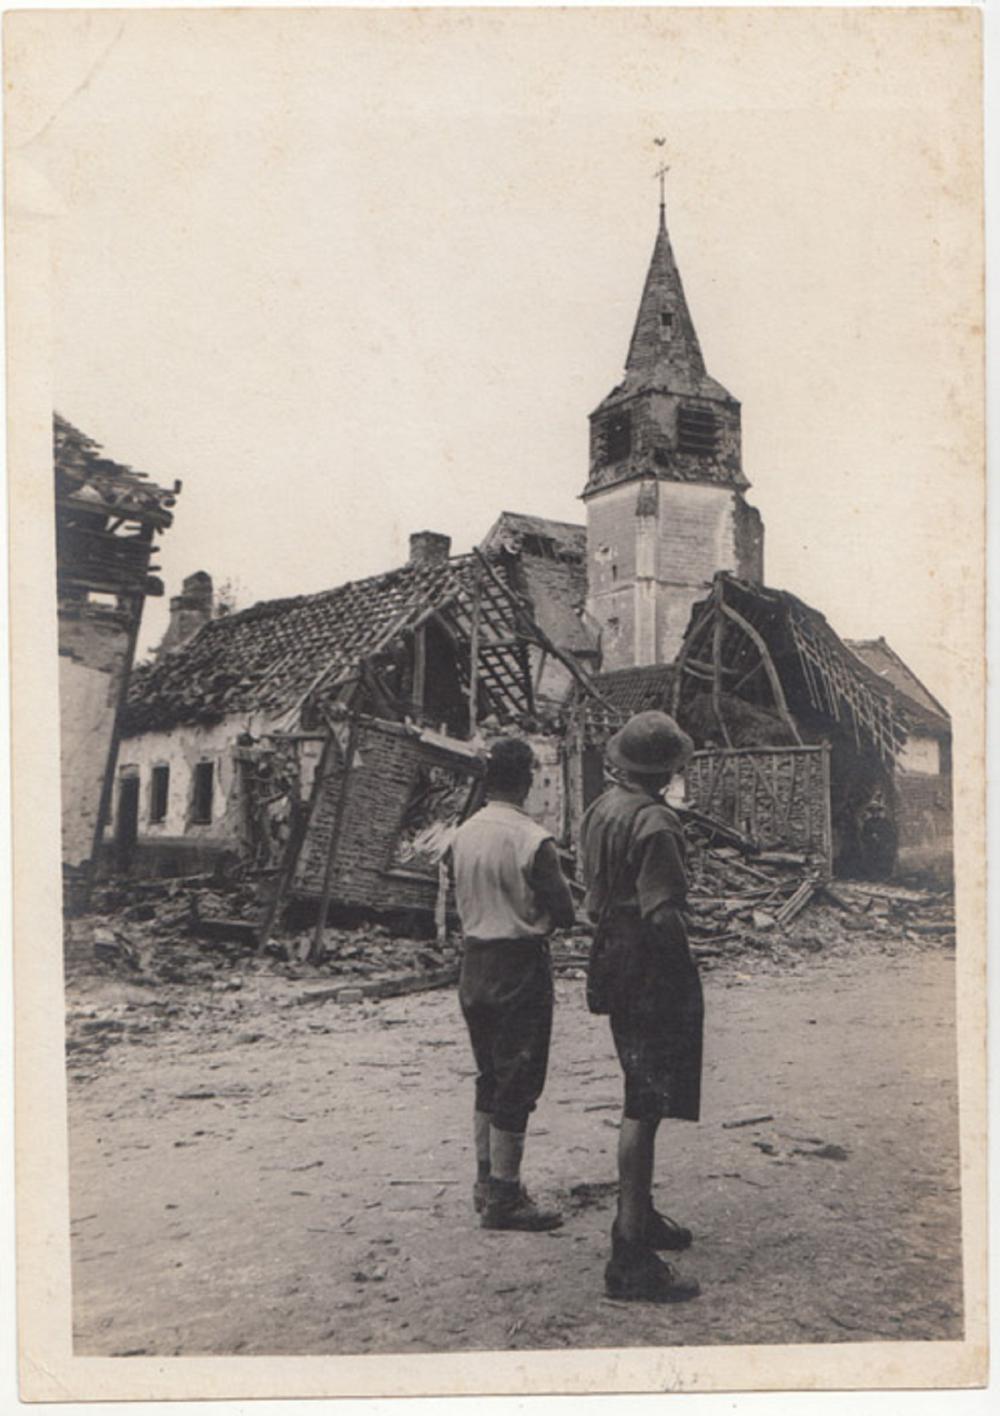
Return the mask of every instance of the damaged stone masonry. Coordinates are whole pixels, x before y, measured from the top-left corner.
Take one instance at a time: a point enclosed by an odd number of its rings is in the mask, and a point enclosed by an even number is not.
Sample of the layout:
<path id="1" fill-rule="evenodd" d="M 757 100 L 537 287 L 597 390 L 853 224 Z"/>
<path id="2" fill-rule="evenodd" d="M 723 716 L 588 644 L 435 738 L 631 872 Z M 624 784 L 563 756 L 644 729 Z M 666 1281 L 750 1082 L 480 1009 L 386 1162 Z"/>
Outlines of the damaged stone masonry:
<path id="1" fill-rule="evenodd" d="M 751 894 L 726 917 L 744 929 L 782 927 L 809 905 L 846 915 L 832 878 L 924 875 L 946 885 L 951 863 L 950 723 L 946 712 L 883 639 L 843 642 L 818 610 L 764 582 L 762 519 L 746 499 L 738 401 L 708 374 L 661 209 L 658 229 L 621 381 L 591 415 L 585 526 L 505 510 L 470 554 L 453 555 L 446 534 L 414 532 L 407 565 L 320 593 L 266 602 L 219 617 L 207 573 L 190 575 L 171 604 L 171 626 L 150 661 L 132 672 L 121 718 L 106 714 L 128 671 L 148 568 L 126 558 L 148 556 L 152 531 L 168 526 L 173 496 L 142 482 L 145 511 L 117 573 L 133 575 L 130 617 L 100 630 L 98 608 L 78 600 L 108 588 L 79 579 L 87 529 L 71 520 L 60 535 L 61 651 L 73 666 L 85 607 L 89 683 L 100 672 L 100 690 L 68 683 L 63 701 L 65 809 L 75 864 L 92 859 L 99 873 L 140 877 L 224 875 L 250 883 L 241 903 L 242 933 L 261 948 L 282 928 L 310 924 L 312 958 L 323 954 L 322 922 L 337 915 L 387 917 L 445 937 L 449 903 L 440 861 L 452 827 L 478 803 L 482 748 L 499 732 L 527 734 L 541 763 L 528 809 L 553 831 L 571 871 L 579 816 L 603 786 L 603 744 L 631 713 L 653 706 L 674 713 L 696 742 L 695 760 L 672 792 L 698 854 L 697 878 L 733 895 L 735 874 Z M 92 807 L 69 790 L 82 773 L 80 744 L 102 732 L 108 745 Z M 94 446 L 57 419 L 57 493 L 70 451 L 85 464 Z"/>
<path id="2" fill-rule="evenodd" d="M 62 855 L 69 895 L 87 891 L 90 871 L 108 816 L 121 718 L 145 597 L 164 593 L 152 561 L 155 535 L 169 527 L 180 483 L 165 491 L 142 474 L 102 456 L 100 446 L 57 414 L 54 418 L 54 491 L 56 536 L 61 725 Z M 127 791 L 119 806 L 119 820 L 130 815 L 134 805 Z"/>

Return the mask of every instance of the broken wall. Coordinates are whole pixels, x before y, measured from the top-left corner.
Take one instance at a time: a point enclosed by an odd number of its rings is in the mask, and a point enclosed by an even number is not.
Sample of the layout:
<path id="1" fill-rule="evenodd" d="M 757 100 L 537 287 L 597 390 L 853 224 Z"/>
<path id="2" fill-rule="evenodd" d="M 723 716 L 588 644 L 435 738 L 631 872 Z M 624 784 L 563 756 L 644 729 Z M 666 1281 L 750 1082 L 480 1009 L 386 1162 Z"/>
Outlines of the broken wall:
<path id="1" fill-rule="evenodd" d="M 900 772 L 896 777 L 897 874 L 926 873 L 946 884 L 953 878 L 953 835 L 952 778 L 948 775 L 917 774 Z"/>
<path id="2" fill-rule="evenodd" d="M 62 863 L 77 870 L 87 865 L 93 848 L 103 786 L 114 738 L 115 721 L 124 677 L 128 670 L 131 635 L 127 614 L 83 600 L 77 605 L 59 605 L 59 669 L 62 829 Z"/>
<path id="3" fill-rule="evenodd" d="M 292 879 L 292 893 L 299 897 L 320 898 L 331 844 L 334 840 L 332 899 L 336 904 L 380 910 L 434 910 L 438 889 L 436 850 L 443 842 L 433 825 L 447 818 L 457 802 L 466 805 L 480 770 L 475 752 L 437 736 L 388 722 L 367 719 L 360 726 L 351 766 L 347 771 L 348 728 L 343 724 L 338 733 L 338 751 L 319 782 L 304 839 Z"/>
<path id="4" fill-rule="evenodd" d="M 897 759 L 898 770 L 902 773 L 912 773 L 936 776 L 940 774 L 942 762 L 941 746 L 937 736 L 915 733 L 911 731 L 901 749 Z"/>
<path id="5" fill-rule="evenodd" d="M 524 804 L 525 811 L 536 821 L 550 831 L 557 841 L 564 841 L 567 830 L 567 811 L 562 739 L 552 736 L 533 735 L 527 737 L 536 757 L 537 765 L 530 793 Z"/>
<path id="6" fill-rule="evenodd" d="M 791 747 L 696 751 L 685 773 L 686 799 L 699 810 L 735 827 L 766 848 L 778 847 L 820 855 L 832 868 L 833 852 L 830 799 L 830 751 L 824 747 Z"/>

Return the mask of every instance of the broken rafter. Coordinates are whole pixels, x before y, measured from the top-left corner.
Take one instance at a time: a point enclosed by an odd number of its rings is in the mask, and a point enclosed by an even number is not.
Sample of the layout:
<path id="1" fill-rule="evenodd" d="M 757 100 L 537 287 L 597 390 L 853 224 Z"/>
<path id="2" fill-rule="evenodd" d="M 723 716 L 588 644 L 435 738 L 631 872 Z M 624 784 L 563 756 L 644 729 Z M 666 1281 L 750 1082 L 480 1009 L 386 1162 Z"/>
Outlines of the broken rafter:
<path id="1" fill-rule="evenodd" d="M 797 745 L 803 745 L 798 729 L 789 711 L 780 679 L 765 641 L 756 628 L 736 610 L 726 603 L 722 595 L 720 586 L 718 607 L 722 614 L 741 629 L 751 640 L 757 649 L 769 681 L 777 710 Z"/>
<path id="2" fill-rule="evenodd" d="M 684 670 L 688 659 L 700 634 L 711 625 L 715 614 L 714 600 L 702 612 L 686 636 L 675 663 L 675 677 L 671 697 L 671 712 L 676 717 L 679 709 Z"/>
<path id="3" fill-rule="evenodd" d="M 731 749 L 734 745 L 722 712 L 721 695 L 722 661 L 722 641 L 725 627 L 722 616 L 719 612 L 723 608 L 721 583 L 717 580 L 713 589 L 713 599 L 715 610 L 712 640 L 712 682 L 711 695 L 713 714 L 717 725 L 723 736 L 727 746 Z"/>
<path id="4" fill-rule="evenodd" d="M 589 677 L 571 654 L 558 648 L 538 625 L 516 591 L 509 587 L 504 587 L 483 553 L 477 546 L 474 553 L 493 582 L 509 595 L 517 613 L 521 616 L 528 629 L 526 637 L 533 640 L 566 667 L 585 692 L 610 711 L 617 713 L 617 708 L 593 686 Z"/>

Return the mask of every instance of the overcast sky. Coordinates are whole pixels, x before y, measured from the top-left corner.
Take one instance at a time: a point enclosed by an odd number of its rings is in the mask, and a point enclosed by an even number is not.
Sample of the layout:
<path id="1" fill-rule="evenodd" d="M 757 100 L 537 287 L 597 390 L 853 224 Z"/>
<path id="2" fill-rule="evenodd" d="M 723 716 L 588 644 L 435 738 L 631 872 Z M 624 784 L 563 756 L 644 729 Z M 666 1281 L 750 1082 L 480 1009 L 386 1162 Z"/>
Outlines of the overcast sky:
<path id="1" fill-rule="evenodd" d="M 319 590 L 402 563 L 411 530 L 441 530 L 466 550 L 505 508 L 582 522 L 588 414 L 619 379 L 657 224 L 654 135 L 667 137 L 669 228 L 708 368 L 743 404 L 744 466 L 766 525 L 766 580 L 816 604 L 844 637 L 886 636 L 943 699 L 955 694 L 963 670 L 948 653 L 949 626 L 977 579 L 981 508 L 977 77 L 968 15 L 915 11 L 100 13 L 43 17 L 12 139 L 53 190 L 55 407 L 119 459 L 184 488 L 160 557 L 169 596 L 194 569 L 239 582 L 242 602 Z M 144 644 L 163 633 L 167 600 L 147 603 Z"/>

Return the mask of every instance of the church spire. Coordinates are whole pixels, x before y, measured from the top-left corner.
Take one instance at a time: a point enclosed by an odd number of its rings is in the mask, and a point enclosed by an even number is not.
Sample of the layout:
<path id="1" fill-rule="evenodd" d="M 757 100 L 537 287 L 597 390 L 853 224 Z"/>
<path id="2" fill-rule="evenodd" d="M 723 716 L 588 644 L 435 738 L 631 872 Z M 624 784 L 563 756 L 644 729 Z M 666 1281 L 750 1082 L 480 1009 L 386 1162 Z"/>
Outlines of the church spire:
<path id="1" fill-rule="evenodd" d="M 687 381 L 705 374 L 705 366 L 696 331 L 688 308 L 680 275 L 673 253 L 666 224 L 665 185 L 666 166 L 657 172 L 660 182 L 659 226 L 626 361 L 628 374 L 650 374 L 654 372 L 669 380 L 672 375 Z"/>

